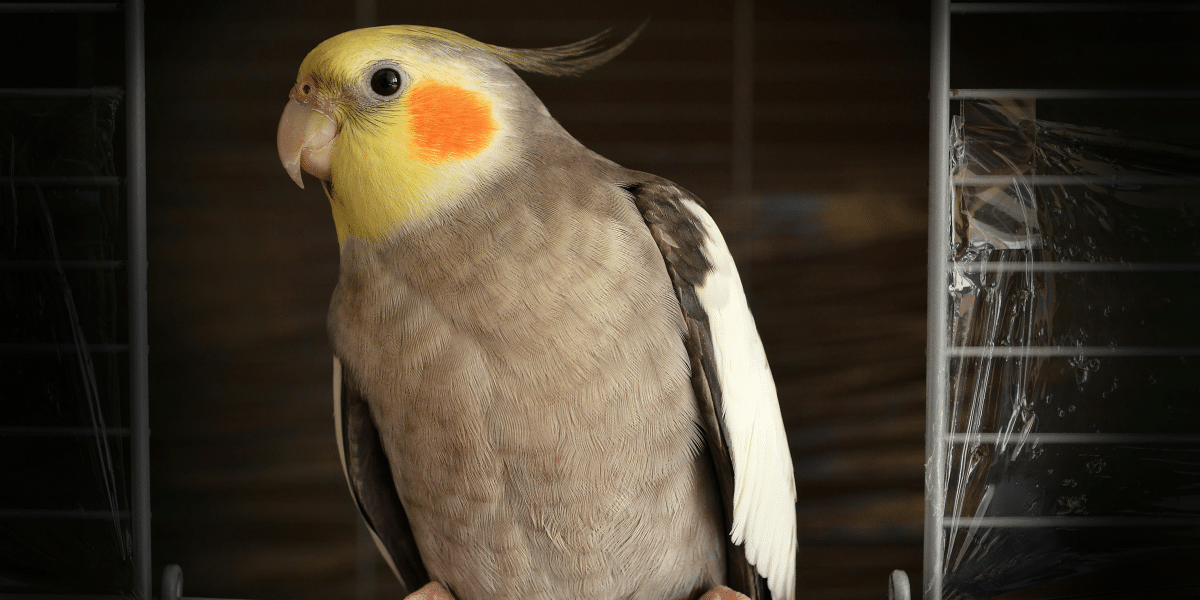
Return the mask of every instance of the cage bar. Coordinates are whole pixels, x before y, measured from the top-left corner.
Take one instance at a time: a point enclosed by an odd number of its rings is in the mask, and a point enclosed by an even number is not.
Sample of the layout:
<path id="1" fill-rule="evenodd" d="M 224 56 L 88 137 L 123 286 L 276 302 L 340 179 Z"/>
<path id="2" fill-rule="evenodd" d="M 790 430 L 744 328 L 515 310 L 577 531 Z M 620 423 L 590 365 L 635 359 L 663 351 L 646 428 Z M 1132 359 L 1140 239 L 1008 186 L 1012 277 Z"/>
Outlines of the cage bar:
<path id="1" fill-rule="evenodd" d="M 1092 89 L 952 89 L 949 94 L 953 100 L 991 100 L 1014 99 L 1057 100 L 1191 100 L 1200 99 L 1200 90 L 1158 90 Z"/>
<path id="2" fill-rule="evenodd" d="M 1200 90 L 1166 89 L 957 89 L 950 87 L 951 15 L 1083 13 L 1177 13 L 1200 12 L 1200 3 L 1174 4 L 1150 3 L 966 3 L 932 0 L 930 119 L 930 210 L 928 327 L 925 551 L 923 595 L 928 600 L 942 600 L 947 570 L 947 532 L 966 533 L 967 544 L 979 528 L 1047 530 L 1057 528 L 1171 528 L 1200 526 L 1200 516 L 1102 516 L 1071 514 L 1056 516 L 962 516 L 956 498 L 955 514 L 946 515 L 951 450 L 957 445 L 991 448 L 1008 444 L 1175 447 L 1200 445 L 1200 434 L 1119 432 L 955 433 L 948 426 L 950 368 L 957 358 L 997 359 L 1122 357 L 1163 358 L 1200 356 L 1200 346 L 1044 345 L 962 345 L 950 339 L 949 281 L 964 274 L 1153 273 L 1200 273 L 1200 262 L 1124 261 L 1120 260 L 1064 262 L 1033 260 L 1033 253 L 1017 239 L 1005 249 L 1014 253 L 1011 258 L 992 261 L 953 257 L 954 188 L 1032 189 L 1053 186 L 1096 186 L 1103 187 L 1164 186 L 1189 187 L 1200 183 L 1200 175 L 1121 174 L 1110 176 L 1037 174 L 1033 169 L 1014 175 L 952 174 L 950 170 L 951 140 L 950 102 L 957 100 L 1006 101 L 1069 100 L 1200 101 Z M 986 508 L 989 497 L 985 495 L 980 505 Z"/>
<path id="3" fill-rule="evenodd" d="M 54 259 L 14 254 L 11 260 L 0 261 L 0 271 L 56 270 L 62 278 L 66 271 L 126 272 L 128 287 L 126 313 L 129 331 L 128 343 L 86 343 L 86 337 L 76 332 L 75 343 L 56 343 L 57 336 L 30 342 L 7 340 L 0 344 L 0 354 L 11 358 L 33 354 L 74 356 L 67 360 L 84 365 L 85 379 L 92 376 L 92 355 L 129 353 L 128 388 L 118 397 L 128 407 L 130 422 L 128 427 L 82 426 L 58 426 L 33 420 L 27 425 L 0 427 L 0 438 L 14 438 L 13 443 L 26 443 L 20 438 L 59 438 L 49 444 L 88 442 L 93 437 L 106 461 L 110 440 L 124 446 L 128 440 L 129 453 L 113 459 L 120 470 L 131 469 L 132 481 L 129 503 L 110 495 L 112 510 L 76 510 L 27 508 L 18 502 L 14 507 L 0 510 L 0 519 L 13 519 L 16 524 L 37 521 L 119 521 L 132 527 L 132 546 L 123 540 L 117 562 L 132 561 L 133 578 L 129 590 L 137 600 L 152 600 L 151 577 L 148 437 L 146 271 L 145 173 L 145 88 L 143 0 L 131 0 L 120 3 L 0 3 L 0 15 L 39 14 L 71 15 L 124 12 L 125 87 L 0 88 L 0 99 L 49 103 L 74 100 L 125 98 L 126 176 L 37 176 L 19 176 L 14 172 L 0 178 L 0 186 L 12 190 L 36 188 L 41 202 L 54 206 L 59 196 L 40 197 L 42 188 L 124 188 L 127 256 L 121 260 L 102 254 L 93 259 L 60 260 L 53 232 L 49 236 Z M 5 594 L 5 598 L 122 598 L 114 595 Z M 78 306 L 67 286 L 68 307 L 75 327 L 80 328 L 74 311 L 87 304 L 84 298 Z M 94 420 L 104 418 L 99 407 L 89 405 Z M 105 239 L 106 249 L 118 248 L 121 244 Z M 116 275 L 104 274 L 105 281 L 116 282 Z M 88 397 L 99 404 L 94 388 Z M 124 540 L 127 534 L 123 528 L 117 534 Z"/>
<path id="4" fill-rule="evenodd" d="M 133 590 L 136 598 L 147 600 L 152 599 L 151 520 L 149 439 L 148 344 L 146 193 L 146 134 L 144 22 L 143 0 L 129 0 L 125 5 L 126 55 L 128 263 L 131 427 L 132 431 L 133 477 L 132 509 L 134 514 L 133 527 L 135 555 Z"/>
<path id="5" fill-rule="evenodd" d="M 1096 356 L 1119 357 L 1177 357 L 1200 356 L 1200 347 L 1177 347 L 1171 346 L 1153 347 L 1107 346 L 957 346 L 948 348 L 944 355 L 948 357 L 1068 357 L 1081 356 L 1092 357 Z"/>
<path id="6" fill-rule="evenodd" d="M 1125 272 L 1165 273 L 1170 272 L 1200 272 L 1200 263 L 1181 262 L 1177 263 L 1160 262 L 1154 263 L 1141 263 L 1112 261 L 1090 262 L 1019 261 L 1001 263 L 968 261 L 953 261 L 948 264 L 947 268 L 953 271 L 964 272 L 993 273 L 1026 272 L 1030 273 Z"/>
<path id="7" fill-rule="evenodd" d="M 949 0 L 932 0 L 930 94 L 930 216 L 928 250 L 929 270 L 927 300 L 927 399 L 923 590 L 924 598 L 941 600 L 942 594 L 942 569 L 945 533 L 943 523 L 946 495 L 942 485 L 945 473 L 945 437 L 947 418 L 946 404 L 949 368 L 947 356 L 948 322 L 942 315 L 948 314 L 947 276 L 945 246 L 950 234 L 950 203 L 951 189 L 949 180 L 950 136 L 950 16 L 951 4 Z"/>
<path id="8" fill-rule="evenodd" d="M 1200 443 L 1200 434 L 1153 434 L 1123 433 L 1084 433 L 1040 433 L 1024 435 L 1020 434 L 978 433 L 974 434 L 952 433 L 946 436 L 948 443 L 995 444 L 1009 443 L 1048 444 L 1195 444 Z"/>
<path id="9" fill-rule="evenodd" d="M 958 3 L 950 4 L 950 9 L 953 14 L 1038 14 L 1061 13 L 1118 13 L 1141 12 L 1200 12 L 1200 4 L 1194 3 L 1044 3 Z"/>
<path id="10" fill-rule="evenodd" d="M 1023 529 L 1042 528 L 1115 527 L 1189 527 L 1200 526 L 1200 518 L 1115 517 L 1057 516 L 1055 517 L 963 517 L 955 519 L 947 517 L 944 522 L 945 526 L 1000 528 L 1019 528 Z M 955 520 L 959 522 L 950 523 Z"/>

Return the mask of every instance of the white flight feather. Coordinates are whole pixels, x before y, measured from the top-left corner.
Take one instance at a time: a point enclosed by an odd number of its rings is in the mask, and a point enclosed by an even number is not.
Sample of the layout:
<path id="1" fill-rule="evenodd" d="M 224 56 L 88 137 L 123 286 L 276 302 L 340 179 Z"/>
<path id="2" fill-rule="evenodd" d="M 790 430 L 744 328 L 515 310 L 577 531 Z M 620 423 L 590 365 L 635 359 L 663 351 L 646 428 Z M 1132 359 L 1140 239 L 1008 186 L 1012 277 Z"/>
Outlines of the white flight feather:
<path id="1" fill-rule="evenodd" d="M 722 418 L 728 432 L 727 442 L 733 465 L 734 479 L 734 520 L 730 534 L 734 543 L 743 544 L 747 558 L 766 579 L 774 600 L 793 600 L 795 593 L 796 548 L 797 540 L 795 503 L 796 495 L 793 468 L 774 383 L 737 271 L 724 240 L 711 217 L 695 201 L 683 200 L 682 204 L 702 223 L 707 238 L 703 250 L 714 268 L 695 292 L 708 317 L 723 404 Z"/>

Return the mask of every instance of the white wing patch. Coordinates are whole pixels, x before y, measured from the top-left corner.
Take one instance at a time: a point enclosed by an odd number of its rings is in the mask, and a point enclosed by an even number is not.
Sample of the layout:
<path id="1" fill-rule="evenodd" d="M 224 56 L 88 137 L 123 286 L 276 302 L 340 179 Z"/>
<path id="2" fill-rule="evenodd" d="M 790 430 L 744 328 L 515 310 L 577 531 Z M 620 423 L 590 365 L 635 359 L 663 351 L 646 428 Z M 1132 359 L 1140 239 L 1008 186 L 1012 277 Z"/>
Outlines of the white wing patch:
<path id="1" fill-rule="evenodd" d="M 774 383 L 735 265 L 716 224 L 703 208 L 691 200 L 683 200 L 682 204 L 702 223 L 707 238 L 703 251 L 715 268 L 695 291 L 708 316 L 723 404 L 722 418 L 728 432 L 727 442 L 733 465 L 734 483 L 732 541 L 744 546 L 747 558 L 766 579 L 774 600 L 793 600 L 795 593 L 796 548 L 797 540 L 795 503 L 796 495 L 793 468 Z"/>

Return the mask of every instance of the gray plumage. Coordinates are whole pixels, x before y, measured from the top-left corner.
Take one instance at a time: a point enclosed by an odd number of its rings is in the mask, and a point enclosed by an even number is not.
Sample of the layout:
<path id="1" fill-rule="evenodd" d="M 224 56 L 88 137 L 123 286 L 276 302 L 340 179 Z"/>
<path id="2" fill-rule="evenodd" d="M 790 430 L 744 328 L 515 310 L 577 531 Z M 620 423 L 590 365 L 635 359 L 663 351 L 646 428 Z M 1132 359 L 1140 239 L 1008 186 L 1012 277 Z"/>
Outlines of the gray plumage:
<path id="1" fill-rule="evenodd" d="M 669 181 L 621 167 L 586 149 L 553 120 L 537 98 L 504 63 L 541 57 L 535 52 L 458 45 L 422 29 L 411 50 L 424 60 L 458 60 L 503 94 L 506 149 L 502 165 L 438 200 L 436 210 L 370 243 L 352 236 L 345 239 L 327 326 L 336 364 L 335 399 L 342 455 L 352 493 L 370 528 L 410 593 L 431 579 L 442 583 L 460 600 L 691 599 L 724 582 L 758 600 L 772 597 L 763 580 L 729 532 L 735 519 L 734 471 L 721 374 L 713 329 L 699 291 L 715 273 L 712 234 L 685 204 L 699 201 Z M 337 171 L 323 183 L 332 203 L 339 204 Z M 381 103 L 371 119 L 395 109 Z M 591 43 L 568 46 L 572 57 Z"/>
<path id="2" fill-rule="evenodd" d="M 351 241 L 343 251 L 340 277 L 331 305 L 328 331 L 347 386 L 366 398 L 374 422 L 379 425 L 398 490 L 430 573 L 460 598 L 683 598 L 723 582 L 725 522 L 691 384 L 686 325 L 660 252 L 615 167 L 563 144 L 554 154 L 573 175 L 586 166 L 597 172 L 596 188 L 581 194 L 572 180 L 548 194 L 543 179 L 536 190 L 511 189 L 484 205 L 463 205 L 448 219 L 455 227 L 434 227 L 372 247 Z"/>

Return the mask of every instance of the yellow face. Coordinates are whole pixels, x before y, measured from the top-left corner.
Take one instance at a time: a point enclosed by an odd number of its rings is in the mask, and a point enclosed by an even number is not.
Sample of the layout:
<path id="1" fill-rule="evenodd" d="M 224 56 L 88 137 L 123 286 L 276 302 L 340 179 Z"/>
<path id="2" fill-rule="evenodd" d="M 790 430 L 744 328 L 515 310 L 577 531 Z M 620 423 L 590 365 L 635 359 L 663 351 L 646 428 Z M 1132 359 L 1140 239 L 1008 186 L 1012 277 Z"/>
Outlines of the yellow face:
<path id="1" fill-rule="evenodd" d="M 468 47 L 479 42 L 443 30 L 394 26 L 351 31 L 322 42 L 303 62 L 279 127 L 279 151 L 285 167 L 302 188 L 301 169 L 320 178 L 330 200 L 340 244 L 352 236 L 373 243 L 463 197 L 488 174 L 509 161 L 505 101 L 490 90 L 484 77 L 465 54 L 446 53 L 446 43 Z"/>

